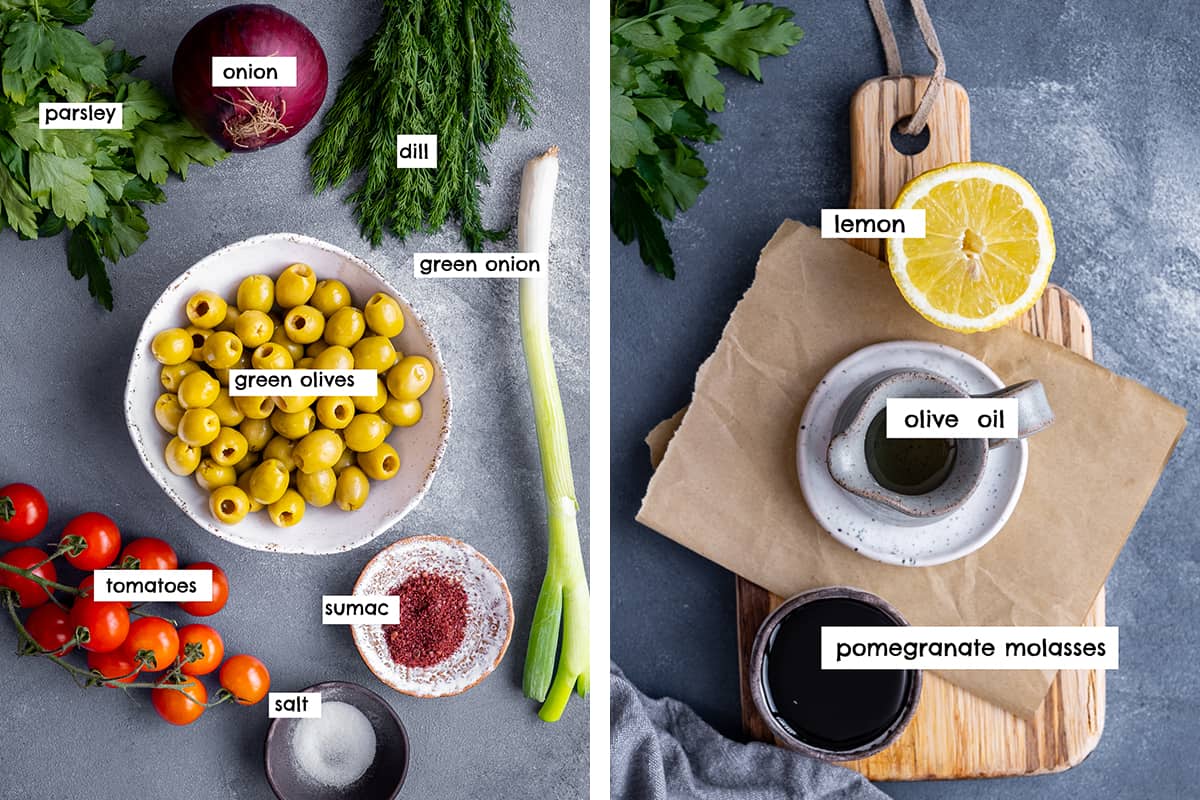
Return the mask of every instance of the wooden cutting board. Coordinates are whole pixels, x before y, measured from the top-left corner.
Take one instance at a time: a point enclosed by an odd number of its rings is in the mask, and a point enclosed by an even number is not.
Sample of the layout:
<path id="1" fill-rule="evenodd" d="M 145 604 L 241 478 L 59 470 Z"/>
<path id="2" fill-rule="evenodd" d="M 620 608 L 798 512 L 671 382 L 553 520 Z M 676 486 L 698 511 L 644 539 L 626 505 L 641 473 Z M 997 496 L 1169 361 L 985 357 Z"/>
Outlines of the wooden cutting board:
<path id="1" fill-rule="evenodd" d="M 1061 671 L 1052 683 L 1043 706 L 1033 719 L 1024 720 L 926 672 L 921 700 L 911 724 L 894 744 L 876 756 L 845 764 L 876 781 L 942 779 L 1028 775 L 1058 772 L 1080 763 L 1096 746 L 1103 730 L 1105 706 L 1105 675 L 1103 671 Z M 922 152 L 907 156 L 893 148 L 891 133 L 897 121 L 914 112 L 929 78 L 917 76 L 891 76 L 867 82 L 858 90 L 851 104 L 851 206 L 858 208 L 888 207 L 910 178 L 953 161 L 970 161 L 969 101 L 961 85 L 948 80 L 928 119 L 929 143 Z M 1079 302 L 1064 290 L 1051 284 L 1035 307 L 1015 323 L 1030 334 L 1062 345 L 1091 360 L 1092 336 L 1089 318 Z M 755 635 L 766 616 L 785 600 L 738 576 L 737 581 L 738 631 L 743 725 L 750 738 L 771 742 L 771 733 L 754 708 L 747 679 L 747 664 Z M 1100 591 L 1083 624 L 1104 626 L 1104 589 Z M 862 250 L 883 258 L 880 239 L 850 241 Z"/>

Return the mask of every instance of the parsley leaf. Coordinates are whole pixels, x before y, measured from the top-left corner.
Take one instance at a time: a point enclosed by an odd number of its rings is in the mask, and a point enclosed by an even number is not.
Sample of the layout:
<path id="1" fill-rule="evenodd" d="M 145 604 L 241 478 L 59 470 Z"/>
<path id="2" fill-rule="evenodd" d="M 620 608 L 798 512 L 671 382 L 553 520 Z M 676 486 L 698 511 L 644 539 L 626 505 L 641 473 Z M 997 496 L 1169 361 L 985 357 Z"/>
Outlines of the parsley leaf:
<path id="1" fill-rule="evenodd" d="M 616 0 L 610 26 L 610 166 L 614 178 L 611 206 L 612 227 L 619 240 L 628 245 L 636 240 L 642 260 L 666 278 L 675 277 L 675 263 L 661 223 L 690 208 L 706 185 L 707 170 L 692 143 L 714 143 L 722 136 L 707 114 L 725 110 L 725 87 L 717 77 L 723 65 L 761 81 L 760 61 L 763 56 L 784 55 L 803 35 L 791 21 L 792 11 L 764 2 L 747 5 L 741 0 Z"/>

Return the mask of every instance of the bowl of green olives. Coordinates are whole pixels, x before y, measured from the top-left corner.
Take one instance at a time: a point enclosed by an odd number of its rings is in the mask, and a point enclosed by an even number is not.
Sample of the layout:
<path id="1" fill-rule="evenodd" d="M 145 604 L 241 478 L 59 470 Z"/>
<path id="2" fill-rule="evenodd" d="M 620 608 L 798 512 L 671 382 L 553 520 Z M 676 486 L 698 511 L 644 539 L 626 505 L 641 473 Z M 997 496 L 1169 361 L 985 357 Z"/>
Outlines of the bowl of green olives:
<path id="1" fill-rule="evenodd" d="M 200 526 L 224 539 L 252 549 L 311 555 L 344 552 L 370 542 L 409 513 L 426 494 L 443 455 L 451 423 L 450 387 L 436 341 L 427 325 L 383 276 L 363 260 L 335 246 L 310 237 L 282 233 L 254 237 L 225 247 L 200 260 L 171 283 L 149 312 L 136 342 L 126 385 L 125 412 L 129 433 L 145 467 L 173 501 Z M 232 369 L 295 369 L 375 369 L 377 390 L 372 396 L 230 395 L 229 374 Z"/>

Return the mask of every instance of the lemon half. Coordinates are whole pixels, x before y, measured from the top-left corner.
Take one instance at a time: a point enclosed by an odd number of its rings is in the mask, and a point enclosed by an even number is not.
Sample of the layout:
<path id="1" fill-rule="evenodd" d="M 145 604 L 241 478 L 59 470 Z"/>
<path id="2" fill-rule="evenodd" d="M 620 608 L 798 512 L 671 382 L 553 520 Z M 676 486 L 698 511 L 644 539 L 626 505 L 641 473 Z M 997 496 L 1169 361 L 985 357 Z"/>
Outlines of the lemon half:
<path id="1" fill-rule="evenodd" d="M 1034 189 L 1022 176 L 1000 165 L 982 162 L 951 164 L 919 175 L 903 188 L 892 208 L 926 210 L 926 238 L 889 239 L 886 247 L 892 276 L 908 304 L 936 325 L 965 333 L 990 330 L 1011 321 L 1034 305 L 1046 286 L 1056 251 L 1049 213 Z"/>

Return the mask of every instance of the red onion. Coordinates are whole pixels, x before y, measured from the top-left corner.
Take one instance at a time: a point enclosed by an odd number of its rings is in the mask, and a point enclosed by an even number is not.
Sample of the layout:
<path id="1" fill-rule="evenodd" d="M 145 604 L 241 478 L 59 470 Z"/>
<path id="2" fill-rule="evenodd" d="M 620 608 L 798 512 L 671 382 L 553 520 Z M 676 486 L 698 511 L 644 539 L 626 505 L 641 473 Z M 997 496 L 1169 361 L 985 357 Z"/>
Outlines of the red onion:
<path id="1" fill-rule="evenodd" d="M 294 17 L 273 6 L 264 4 L 240 4 L 219 10 L 200 20 L 183 38 L 174 56 L 173 79 L 177 100 L 187 117 L 226 150 L 254 150 L 288 140 L 313 119 L 322 104 L 328 84 L 327 62 L 322 49 L 311 31 Z M 212 58 L 223 56 L 246 57 L 296 56 L 297 83 L 295 87 L 212 87 Z"/>

